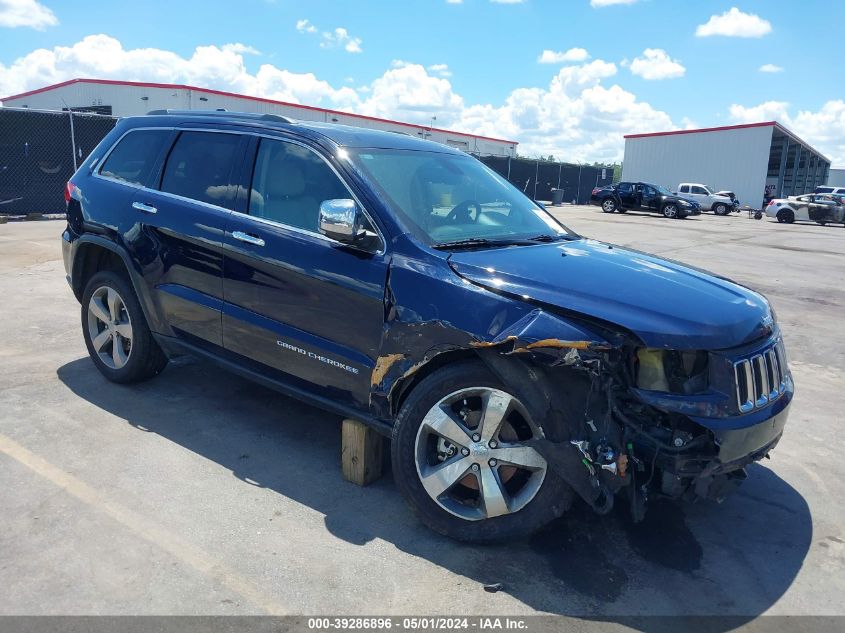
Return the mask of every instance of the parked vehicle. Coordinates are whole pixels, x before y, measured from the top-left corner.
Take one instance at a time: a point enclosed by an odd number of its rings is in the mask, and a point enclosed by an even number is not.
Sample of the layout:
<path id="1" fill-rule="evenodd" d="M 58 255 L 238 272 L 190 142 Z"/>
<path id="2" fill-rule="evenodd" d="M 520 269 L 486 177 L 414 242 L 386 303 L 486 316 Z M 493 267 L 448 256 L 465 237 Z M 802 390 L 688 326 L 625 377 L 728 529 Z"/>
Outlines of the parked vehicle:
<path id="1" fill-rule="evenodd" d="M 796 220 L 805 221 L 813 221 L 821 225 L 832 223 L 845 223 L 845 197 L 833 194 L 806 194 L 792 198 L 771 200 L 765 210 L 767 216 L 775 218 L 781 223 L 792 223 Z"/>
<path id="2" fill-rule="evenodd" d="M 733 200 L 729 197 L 714 193 L 706 185 L 695 183 L 681 183 L 678 187 L 678 195 L 682 197 L 698 203 L 703 211 L 712 211 L 717 215 L 728 215 L 733 209 Z"/>
<path id="3" fill-rule="evenodd" d="M 469 541 L 512 539 L 532 532 L 566 511 L 577 496 L 604 514 L 622 493 L 636 520 L 642 518 L 648 493 L 673 497 L 722 499 L 744 480 L 746 465 L 769 455 L 781 437 L 794 390 L 775 313 L 762 295 L 728 280 L 646 254 L 579 237 L 476 159 L 447 146 L 392 133 L 238 113 L 161 112 L 121 120 L 66 184 L 67 226 L 62 235 L 63 259 L 71 289 L 81 304 L 82 334 L 95 367 L 111 382 L 133 383 L 157 376 L 174 353 L 193 353 L 296 398 L 361 421 L 391 437 L 395 483 L 425 524 L 441 533 Z"/>
<path id="4" fill-rule="evenodd" d="M 649 183 L 637 182 L 621 182 L 615 185 L 610 185 L 592 190 L 591 203 L 600 206 L 605 213 L 612 213 L 616 211 L 624 213 L 628 210 L 638 210 L 662 213 L 665 217 L 674 219 L 686 217 L 690 215 L 699 215 L 702 211 L 697 203 L 675 195 L 662 186 Z"/>
<path id="5" fill-rule="evenodd" d="M 827 193 L 841 195 L 845 195 L 845 187 L 831 186 L 826 185 L 824 186 L 818 186 L 814 189 L 814 193 L 824 194 Z"/>
<path id="6" fill-rule="evenodd" d="M 722 196 L 726 197 L 730 199 L 732 204 L 732 210 L 735 212 L 739 212 L 740 206 L 740 202 L 733 191 L 724 190 L 722 191 L 716 192 L 716 196 Z"/>

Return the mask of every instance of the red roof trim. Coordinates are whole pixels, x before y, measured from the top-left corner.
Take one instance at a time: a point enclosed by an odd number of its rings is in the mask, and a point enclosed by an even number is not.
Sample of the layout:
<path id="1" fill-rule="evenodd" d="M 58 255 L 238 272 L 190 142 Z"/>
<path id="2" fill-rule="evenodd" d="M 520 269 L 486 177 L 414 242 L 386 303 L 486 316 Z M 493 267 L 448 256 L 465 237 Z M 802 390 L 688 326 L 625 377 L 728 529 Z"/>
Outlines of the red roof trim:
<path id="1" fill-rule="evenodd" d="M 87 83 L 169 89 L 178 89 L 195 91 L 222 96 L 240 98 L 258 102 L 294 107 L 329 114 L 347 116 L 360 119 L 403 126 L 418 129 L 422 129 L 490 141 L 518 145 L 517 141 L 484 136 L 450 130 L 419 125 L 382 118 L 294 103 L 212 89 L 180 84 L 173 84 L 100 79 L 75 78 L 67 81 L 3 98 L 0 101 L 6 101 L 21 98 L 77 83 Z"/>
<path id="2" fill-rule="evenodd" d="M 624 138 L 640 138 L 673 135 L 711 132 L 750 128 L 761 127 L 783 127 L 775 121 L 743 124 L 706 128 L 677 130 L 661 132 L 635 134 L 625 135 Z"/>

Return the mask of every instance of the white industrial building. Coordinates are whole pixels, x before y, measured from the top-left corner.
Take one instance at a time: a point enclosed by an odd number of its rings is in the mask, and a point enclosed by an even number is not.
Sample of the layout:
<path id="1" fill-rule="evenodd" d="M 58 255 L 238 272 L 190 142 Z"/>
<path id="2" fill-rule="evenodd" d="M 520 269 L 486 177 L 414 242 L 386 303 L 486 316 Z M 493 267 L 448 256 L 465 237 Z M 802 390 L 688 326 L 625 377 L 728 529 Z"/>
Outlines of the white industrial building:
<path id="1" fill-rule="evenodd" d="M 437 128 L 432 125 L 419 125 L 321 108 L 185 85 L 91 79 L 75 79 L 0 99 L 4 107 L 27 108 L 42 110 L 60 110 L 67 109 L 104 114 L 120 117 L 142 115 L 152 110 L 168 109 L 183 110 L 224 110 L 275 114 L 305 121 L 333 122 L 341 124 L 408 134 L 448 145 L 476 155 L 489 156 L 516 156 L 517 142 Z"/>
<path id="2" fill-rule="evenodd" d="M 762 203 L 766 189 L 777 198 L 803 194 L 826 182 L 831 161 L 776 121 L 765 122 L 712 128 L 626 135 L 622 179 L 628 181 L 643 181 L 663 185 L 674 192 L 680 183 L 701 183 L 719 190 L 730 190 L 736 194 L 741 203 L 756 207 Z"/>
<path id="3" fill-rule="evenodd" d="M 840 168 L 831 168 L 829 171 L 829 175 L 827 180 L 824 184 L 831 186 L 840 187 L 845 187 L 845 167 Z"/>

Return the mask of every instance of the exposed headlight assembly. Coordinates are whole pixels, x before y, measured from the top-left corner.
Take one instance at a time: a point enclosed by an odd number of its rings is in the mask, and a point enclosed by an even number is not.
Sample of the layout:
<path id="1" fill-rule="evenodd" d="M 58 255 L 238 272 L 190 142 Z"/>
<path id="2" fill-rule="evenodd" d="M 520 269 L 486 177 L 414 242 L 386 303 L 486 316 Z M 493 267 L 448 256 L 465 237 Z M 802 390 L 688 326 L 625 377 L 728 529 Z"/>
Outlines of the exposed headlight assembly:
<path id="1" fill-rule="evenodd" d="M 709 359 L 707 351 L 681 351 L 645 348 L 637 349 L 636 377 L 637 387 L 643 389 L 685 395 L 700 393 L 706 390 L 708 386 Z"/>

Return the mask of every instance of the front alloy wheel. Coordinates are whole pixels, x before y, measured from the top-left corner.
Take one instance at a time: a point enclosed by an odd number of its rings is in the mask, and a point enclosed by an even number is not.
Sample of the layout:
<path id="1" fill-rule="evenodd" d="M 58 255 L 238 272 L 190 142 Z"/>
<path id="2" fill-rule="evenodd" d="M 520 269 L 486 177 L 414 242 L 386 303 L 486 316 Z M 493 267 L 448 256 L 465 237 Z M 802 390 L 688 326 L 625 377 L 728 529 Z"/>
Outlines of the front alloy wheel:
<path id="1" fill-rule="evenodd" d="M 542 484 L 547 472 L 547 462 L 532 448 L 521 445 L 520 441 L 542 437 L 541 432 L 529 422 L 528 415 L 518 400 L 501 390 L 480 387 L 460 390 L 443 398 L 431 408 L 418 429 L 416 440 L 416 467 L 422 485 L 433 501 L 446 511 L 464 520 L 482 520 L 518 512 L 534 498 Z"/>
<path id="2" fill-rule="evenodd" d="M 616 210 L 617 206 L 615 201 L 611 198 L 606 198 L 602 203 L 602 208 L 603 212 L 608 213 L 612 213 Z"/>
<path id="3" fill-rule="evenodd" d="M 464 541 L 480 542 L 499 541 L 525 537 L 565 512 L 574 500 L 575 493 L 547 464 L 543 457 L 527 444 L 534 439 L 546 438 L 554 442 L 569 437 L 563 417 L 543 420 L 544 428 L 532 417 L 515 389 L 507 386 L 480 361 L 463 360 L 448 364 L 433 372 L 412 388 L 396 417 L 392 435 L 391 455 L 395 482 L 409 504 L 427 526 L 440 533 Z"/>
<path id="4" fill-rule="evenodd" d="M 673 219 L 678 217 L 678 211 L 676 205 L 670 203 L 664 206 L 663 211 L 663 215 L 668 218 L 673 218 Z"/>

